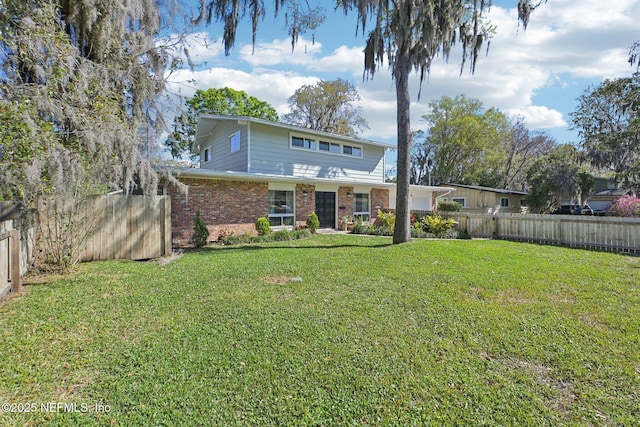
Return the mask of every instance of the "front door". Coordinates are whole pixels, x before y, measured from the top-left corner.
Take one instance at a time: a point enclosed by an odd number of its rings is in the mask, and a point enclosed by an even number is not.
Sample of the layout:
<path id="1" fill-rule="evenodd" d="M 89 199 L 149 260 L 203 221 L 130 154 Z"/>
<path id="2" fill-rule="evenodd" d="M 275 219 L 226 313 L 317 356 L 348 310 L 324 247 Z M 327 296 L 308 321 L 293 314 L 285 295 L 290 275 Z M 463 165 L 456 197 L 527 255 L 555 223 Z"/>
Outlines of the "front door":
<path id="1" fill-rule="evenodd" d="M 315 193 L 315 210 L 320 223 L 320 228 L 336 228 L 336 200 L 335 202 L 336 192 L 322 192 L 320 191 Z"/>

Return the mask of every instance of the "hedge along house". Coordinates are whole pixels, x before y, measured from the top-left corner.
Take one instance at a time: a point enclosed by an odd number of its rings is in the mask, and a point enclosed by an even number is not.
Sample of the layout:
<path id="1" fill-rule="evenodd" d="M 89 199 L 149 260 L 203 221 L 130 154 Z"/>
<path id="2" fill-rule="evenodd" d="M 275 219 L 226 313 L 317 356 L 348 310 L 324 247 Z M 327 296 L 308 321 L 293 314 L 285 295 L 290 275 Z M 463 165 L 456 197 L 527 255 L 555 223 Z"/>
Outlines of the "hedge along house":
<path id="1" fill-rule="evenodd" d="M 216 240 L 221 234 L 252 232 L 259 217 L 267 217 L 272 228 L 294 228 L 305 224 L 309 214 L 315 211 L 319 218 L 321 228 L 338 228 L 341 219 L 347 217 L 360 218 L 364 221 L 374 221 L 378 210 L 390 209 L 390 193 L 395 194 L 395 184 L 385 182 L 385 151 L 396 147 L 384 143 L 327 133 L 251 117 L 209 115 L 200 115 L 192 151 L 200 156 L 200 167 L 175 169 L 172 175 L 188 187 L 187 192 L 181 192 L 174 186 L 166 183 L 162 192 L 172 197 L 172 224 L 174 245 L 187 243 L 193 232 L 193 220 L 198 210 L 210 232 L 210 240 Z M 427 197 L 431 200 L 433 192 L 452 190 L 438 187 L 420 187 L 421 200 Z"/>

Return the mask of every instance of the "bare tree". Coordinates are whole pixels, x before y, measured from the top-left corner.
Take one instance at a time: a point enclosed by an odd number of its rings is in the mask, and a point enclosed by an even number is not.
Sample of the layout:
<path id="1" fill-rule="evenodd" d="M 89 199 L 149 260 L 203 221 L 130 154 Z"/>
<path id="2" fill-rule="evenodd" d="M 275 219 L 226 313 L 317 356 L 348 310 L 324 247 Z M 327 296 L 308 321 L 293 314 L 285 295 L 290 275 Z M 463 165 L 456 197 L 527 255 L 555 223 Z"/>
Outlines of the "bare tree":
<path id="1" fill-rule="evenodd" d="M 509 136 L 506 147 L 506 161 L 502 186 L 505 189 L 518 189 L 526 183 L 526 174 L 536 160 L 549 154 L 556 145 L 556 141 L 550 136 L 543 132 L 532 132 L 525 126 L 523 117 L 517 117 L 512 120 Z"/>
<path id="2" fill-rule="evenodd" d="M 288 100 L 290 111 L 281 118 L 286 123 L 293 124 L 312 129 L 349 136 L 355 136 L 364 128 L 368 128 L 367 121 L 361 116 L 361 107 L 354 104 L 361 100 L 354 84 L 346 80 L 338 79 L 331 81 L 320 80 L 316 85 L 305 85 L 298 89 Z"/>

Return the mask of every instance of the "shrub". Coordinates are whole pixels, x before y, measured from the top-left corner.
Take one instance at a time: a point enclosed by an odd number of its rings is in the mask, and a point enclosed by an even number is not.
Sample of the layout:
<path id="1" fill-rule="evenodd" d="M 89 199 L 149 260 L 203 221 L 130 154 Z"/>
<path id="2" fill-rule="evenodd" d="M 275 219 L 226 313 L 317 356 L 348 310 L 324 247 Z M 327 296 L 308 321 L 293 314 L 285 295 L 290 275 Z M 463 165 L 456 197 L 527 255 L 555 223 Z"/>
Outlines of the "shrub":
<path id="1" fill-rule="evenodd" d="M 266 217 L 260 217 L 256 222 L 255 227 L 257 232 L 259 236 L 263 236 L 269 234 L 271 231 L 269 221 Z"/>
<path id="2" fill-rule="evenodd" d="M 377 218 L 375 224 L 377 226 L 380 228 L 387 229 L 393 232 L 395 226 L 395 222 L 396 218 L 395 214 L 391 212 L 383 212 L 379 209 L 377 212 Z"/>
<path id="3" fill-rule="evenodd" d="M 450 218 L 443 218 L 439 215 L 435 214 L 434 215 L 426 216 L 422 221 L 423 226 L 423 230 L 429 233 L 432 233 L 437 236 L 441 236 L 453 228 L 457 223 L 456 221 Z"/>
<path id="4" fill-rule="evenodd" d="M 358 218 L 356 222 L 353 226 L 352 229 L 352 233 L 355 234 L 365 234 L 367 228 L 366 225 L 365 227 L 361 218 Z"/>
<path id="5" fill-rule="evenodd" d="M 220 229 L 218 233 L 218 236 L 217 241 L 220 242 L 224 241 L 227 237 L 234 235 L 234 231 L 229 229 Z"/>
<path id="6" fill-rule="evenodd" d="M 609 213 L 614 216 L 627 217 L 640 217 L 640 199 L 631 195 L 627 195 L 619 198 L 615 200 L 608 210 L 608 214 Z"/>
<path id="7" fill-rule="evenodd" d="M 463 206 L 459 203 L 451 201 L 441 201 L 439 202 L 438 203 L 438 210 L 443 211 L 456 212 L 461 210 Z"/>
<path id="8" fill-rule="evenodd" d="M 318 228 L 319 228 L 320 224 L 319 219 L 316 213 L 314 212 L 313 212 L 307 217 L 306 222 L 308 228 L 311 233 L 315 233 Z"/>
<path id="9" fill-rule="evenodd" d="M 201 247 L 206 245 L 208 240 L 209 232 L 198 210 L 194 219 L 194 225 L 193 230 L 194 230 L 191 241 L 197 247 Z"/>
<path id="10" fill-rule="evenodd" d="M 312 233 L 307 229 L 293 231 L 285 230 L 281 230 L 265 235 L 253 236 L 248 233 L 242 235 L 232 236 L 227 236 L 221 243 L 225 245 L 233 245 L 281 241 L 298 240 L 310 237 Z"/>
<path id="11" fill-rule="evenodd" d="M 292 240 L 293 237 L 291 232 L 288 230 L 281 229 L 283 230 L 278 230 L 273 233 L 269 235 L 267 241 L 285 241 Z"/>

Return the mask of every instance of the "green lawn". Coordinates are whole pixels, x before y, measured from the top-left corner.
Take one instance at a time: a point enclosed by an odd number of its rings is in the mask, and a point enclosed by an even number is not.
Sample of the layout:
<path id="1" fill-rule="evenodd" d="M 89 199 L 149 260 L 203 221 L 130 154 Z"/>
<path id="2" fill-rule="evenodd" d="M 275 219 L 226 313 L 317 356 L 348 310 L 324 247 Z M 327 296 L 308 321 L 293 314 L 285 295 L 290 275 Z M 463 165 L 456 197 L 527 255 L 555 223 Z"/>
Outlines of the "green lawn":
<path id="1" fill-rule="evenodd" d="M 345 235 L 323 235 L 300 241 L 244 246 L 217 247 L 187 254 L 165 266 L 157 262 L 108 262 L 83 264 L 73 276 L 27 287 L 25 292 L 0 306 L 0 400 L 9 411 L 36 411 L 0 414 L 0 425 L 182 425 L 186 426 L 239 425 L 449 425 L 472 426 L 640 425 L 640 257 L 500 241 L 472 240 L 423 240 L 392 247 L 389 238 Z"/>

